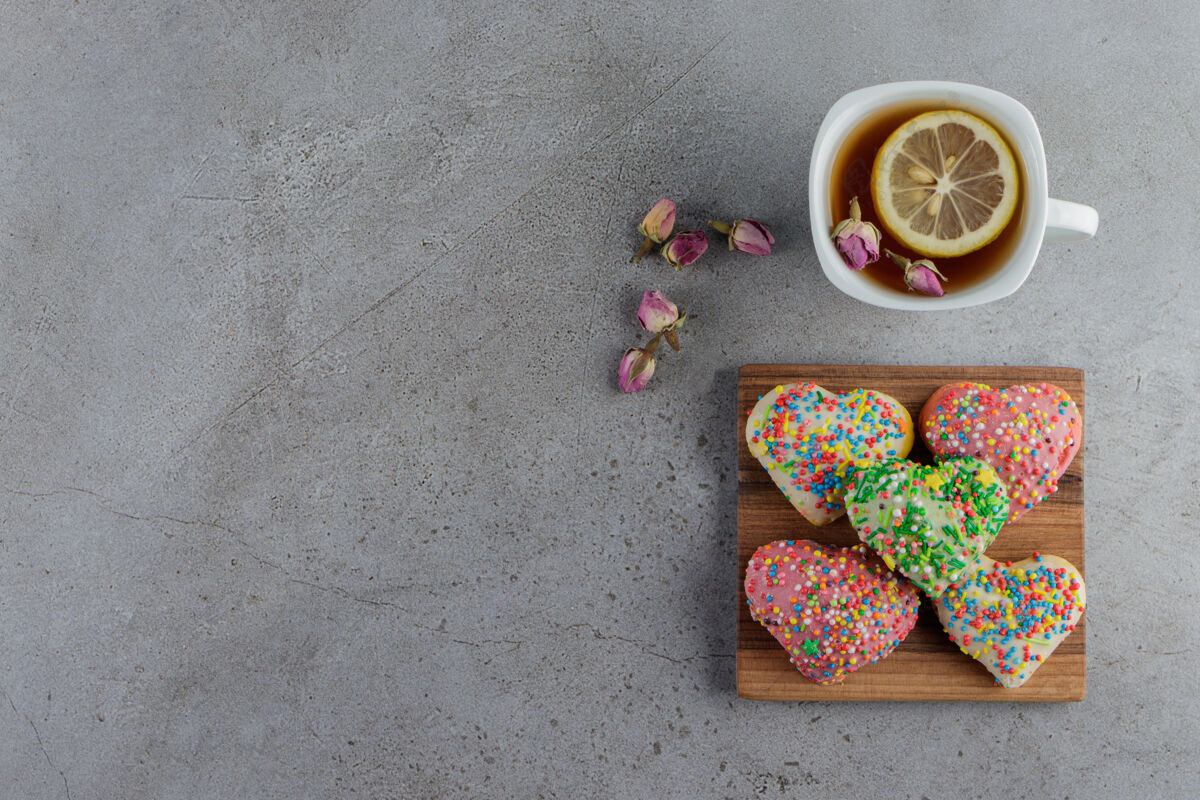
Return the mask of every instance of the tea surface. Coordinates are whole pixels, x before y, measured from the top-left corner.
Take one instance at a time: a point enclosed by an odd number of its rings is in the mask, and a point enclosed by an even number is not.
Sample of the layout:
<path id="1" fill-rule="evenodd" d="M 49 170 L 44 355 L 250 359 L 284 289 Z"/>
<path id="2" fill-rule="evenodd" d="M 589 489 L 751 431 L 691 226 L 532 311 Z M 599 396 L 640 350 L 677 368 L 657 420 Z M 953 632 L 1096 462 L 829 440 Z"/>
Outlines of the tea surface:
<path id="1" fill-rule="evenodd" d="M 881 249 L 886 248 L 915 260 L 925 257 L 900 243 L 880 222 L 871 197 L 870 178 L 876 154 L 890 134 L 908 120 L 924 112 L 954 107 L 924 102 L 893 105 L 880 110 L 867 118 L 847 136 L 833 160 L 830 184 L 830 198 L 832 217 L 835 222 L 847 218 L 850 200 L 857 195 L 864 219 L 879 227 L 882 235 Z M 976 251 L 960 257 L 933 259 L 939 270 L 949 279 L 942 286 L 948 295 L 980 283 L 1000 269 L 1015 251 L 1024 214 L 1024 172 L 1022 164 L 1022 184 L 1013 218 L 996 240 Z M 903 281 L 903 270 L 883 254 L 881 260 L 865 267 L 863 273 L 873 281 L 903 294 L 910 291 Z M 1020 156 L 1016 149 L 1012 149 L 1020 165 Z"/>

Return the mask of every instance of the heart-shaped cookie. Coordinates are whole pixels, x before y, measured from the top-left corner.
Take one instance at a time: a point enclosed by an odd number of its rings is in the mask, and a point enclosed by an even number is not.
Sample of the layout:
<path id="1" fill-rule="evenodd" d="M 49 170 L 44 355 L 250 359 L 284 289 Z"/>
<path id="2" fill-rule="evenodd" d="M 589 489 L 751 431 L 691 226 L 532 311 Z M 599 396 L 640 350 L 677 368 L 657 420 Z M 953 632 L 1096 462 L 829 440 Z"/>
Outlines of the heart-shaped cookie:
<path id="1" fill-rule="evenodd" d="M 992 467 L 977 458 L 955 458 L 930 466 L 897 459 L 859 465 L 852 472 L 846 496 L 850 520 L 861 540 L 875 550 L 890 568 L 902 573 L 933 598 L 941 594 L 989 546 L 1006 520 L 1008 504 L 1003 486 Z"/>
<path id="2" fill-rule="evenodd" d="M 856 460 L 906 456 L 911 448 L 914 437 L 912 420 L 906 409 L 895 399 L 878 392 L 863 389 L 841 394 L 830 392 L 809 381 L 778 387 L 761 397 L 750 414 L 745 433 L 749 448 L 791 502 L 807 520 L 818 525 L 825 524 L 845 514 L 844 489 L 847 468 Z"/>
<path id="3" fill-rule="evenodd" d="M 819 684 L 835 684 L 862 667 L 886 657 L 911 631 L 918 617 L 919 595 L 910 583 L 887 569 L 882 561 L 861 544 L 852 548 L 829 547 L 810 540 L 776 541 L 757 549 L 747 567 L 744 588 L 752 617 L 765 626 L 786 650 L 800 674 Z"/>
<path id="4" fill-rule="evenodd" d="M 922 437 L 932 453 L 939 458 L 954 456 L 973 456 L 989 462 L 1004 480 L 1011 503 L 1009 520 L 1014 522 L 1057 489 L 1057 482 L 1082 444 L 1082 415 L 1067 393 L 1058 387 L 1045 383 L 1024 384 L 996 390 L 982 384 L 961 383 L 941 387 L 928 399 L 919 416 Z"/>
<path id="5" fill-rule="evenodd" d="M 1074 628 L 1085 610 L 1086 594 L 1083 578 L 1073 565 L 1058 556 L 1036 554 L 1020 562 L 999 562 L 982 555 L 962 577 L 933 603 L 944 630 L 963 652 L 975 658 L 995 676 L 997 682 L 1007 688 L 1016 688 L 1025 683 Z"/>

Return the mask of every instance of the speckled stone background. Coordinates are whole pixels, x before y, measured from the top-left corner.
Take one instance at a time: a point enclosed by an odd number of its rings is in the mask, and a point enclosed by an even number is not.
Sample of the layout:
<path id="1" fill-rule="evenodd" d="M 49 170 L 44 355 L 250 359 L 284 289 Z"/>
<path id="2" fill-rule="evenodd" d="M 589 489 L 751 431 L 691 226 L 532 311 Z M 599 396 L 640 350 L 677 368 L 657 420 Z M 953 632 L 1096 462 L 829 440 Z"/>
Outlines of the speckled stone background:
<path id="1" fill-rule="evenodd" d="M 5 798 L 1064 797 L 1195 797 L 1200 792 L 1196 534 L 1200 371 L 1200 111 L 1200 15 L 1192 2 L 1086 3 L 495 3 L 271 2 L 97 3 L 6 3 L 0 28 L 0 633 L 0 792 Z M 735 375 L 741 363 L 778 362 L 1063 364 L 1087 369 L 1088 699 L 1072 705 L 770 704 L 738 700 L 734 690 Z M 805 202 L 808 151 L 824 111 L 845 92 L 871 83 L 941 77 L 992 86 L 1023 101 L 1040 121 L 1053 195 L 1096 205 L 1102 222 L 1095 241 L 1047 247 L 1022 291 L 988 307 L 926 315 L 881 311 L 852 301 L 828 285 L 814 260 Z M 639 216 L 664 193 L 681 201 L 682 222 L 747 215 L 769 221 L 779 241 L 772 257 L 736 257 L 718 248 L 682 274 L 655 259 L 629 266 Z M 643 289 L 661 288 L 697 317 L 641 396 L 616 391 L 615 361 L 639 336 L 633 313 Z"/>

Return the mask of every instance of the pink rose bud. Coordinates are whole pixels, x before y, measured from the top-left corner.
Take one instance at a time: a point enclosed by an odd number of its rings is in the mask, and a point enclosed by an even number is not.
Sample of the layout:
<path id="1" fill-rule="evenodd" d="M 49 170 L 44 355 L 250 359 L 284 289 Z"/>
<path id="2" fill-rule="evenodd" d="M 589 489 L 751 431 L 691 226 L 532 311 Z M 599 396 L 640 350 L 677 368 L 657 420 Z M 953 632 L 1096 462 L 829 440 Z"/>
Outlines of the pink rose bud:
<path id="1" fill-rule="evenodd" d="M 618 370 L 618 384 L 625 393 L 640 392 L 652 377 L 656 363 L 652 354 L 647 350 L 640 348 L 630 348 L 623 356 L 620 362 Z"/>
<path id="2" fill-rule="evenodd" d="M 944 295 L 944 291 L 939 282 L 939 276 L 945 279 L 929 260 L 920 260 L 911 264 L 906 270 L 904 278 L 906 284 L 912 289 L 925 294 L 939 297 Z"/>
<path id="3" fill-rule="evenodd" d="M 949 281 L 946 277 L 940 273 L 932 261 L 924 258 L 914 262 L 905 257 L 888 250 L 887 253 L 895 263 L 905 269 L 904 282 L 911 289 L 929 295 L 939 297 L 944 296 L 944 291 L 938 279 Z"/>
<path id="4" fill-rule="evenodd" d="M 664 257 L 674 268 L 678 270 L 695 262 L 708 249 L 708 240 L 706 234 L 701 230 L 679 232 L 662 248 L 661 253 Z"/>
<path id="5" fill-rule="evenodd" d="M 668 198 L 662 198 L 648 213 L 639 227 L 639 231 L 646 237 L 651 239 L 655 242 L 661 244 L 669 237 L 673 229 L 676 213 L 676 204 Z"/>
<path id="6" fill-rule="evenodd" d="M 659 291 L 645 291 L 637 315 L 640 325 L 646 330 L 652 333 L 661 333 L 675 329 L 682 320 L 676 305 Z"/>
<path id="7" fill-rule="evenodd" d="M 763 224 L 755 220 L 747 219 L 739 219 L 734 222 L 729 237 L 729 248 L 755 255 L 766 255 L 771 253 L 771 246 L 775 241 L 773 236 Z"/>
<path id="8" fill-rule="evenodd" d="M 766 255 L 771 253 L 771 246 L 775 241 L 773 236 L 765 225 L 755 220 L 747 219 L 739 219 L 730 224 L 710 220 L 709 224 L 722 233 L 727 234 L 729 249 L 756 255 Z"/>
<path id="9" fill-rule="evenodd" d="M 879 230 L 871 223 L 862 220 L 859 204 L 856 197 L 851 201 L 849 218 L 840 222 L 834 229 L 832 235 L 835 246 L 847 266 L 855 270 L 861 270 L 868 264 L 880 259 L 879 245 L 881 236 Z"/>
<path id="10" fill-rule="evenodd" d="M 632 260 L 634 264 L 652 249 L 653 244 L 662 244 L 670 235 L 673 229 L 676 213 L 676 206 L 674 202 L 666 198 L 661 198 L 646 216 L 638 228 L 644 239 L 640 249 Z"/>

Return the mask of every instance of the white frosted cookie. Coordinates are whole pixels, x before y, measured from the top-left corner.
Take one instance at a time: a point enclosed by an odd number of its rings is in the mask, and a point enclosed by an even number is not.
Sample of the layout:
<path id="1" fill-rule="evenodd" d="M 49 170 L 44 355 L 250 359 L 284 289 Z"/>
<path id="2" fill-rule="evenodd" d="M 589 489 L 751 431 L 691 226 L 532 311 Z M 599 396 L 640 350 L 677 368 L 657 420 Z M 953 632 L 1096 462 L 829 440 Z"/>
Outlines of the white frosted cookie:
<path id="1" fill-rule="evenodd" d="M 1074 629 L 1085 609 L 1086 591 L 1082 576 L 1071 563 L 1057 556 L 1036 554 L 1032 557 L 1018 562 L 997 562 L 986 556 L 980 556 L 961 578 L 933 602 L 939 619 L 950 637 L 964 652 L 977 660 L 995 676 L 997 683 L 1009 689 L 1023 685 Z"/>
<path id="2" fill-rule="evenodd" d="M 907 410 L 894 398 L 879 392 L 861 389 L 841 394 L 828 391 L 810 381 L 778 387 L 761 397 L 750 414 L 745 431 L 748 447 L 792 504 L 811 523 L 823 525 L 845 514 L 844 496 L 848 470 L 854 461 L 907 456 L 913 442 L 913 422 Z"/>

